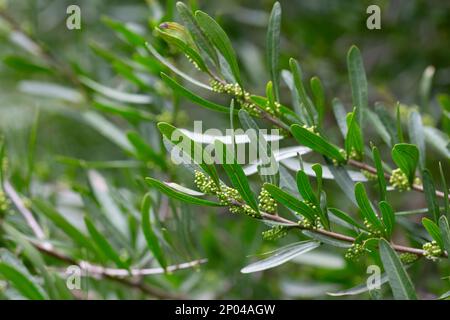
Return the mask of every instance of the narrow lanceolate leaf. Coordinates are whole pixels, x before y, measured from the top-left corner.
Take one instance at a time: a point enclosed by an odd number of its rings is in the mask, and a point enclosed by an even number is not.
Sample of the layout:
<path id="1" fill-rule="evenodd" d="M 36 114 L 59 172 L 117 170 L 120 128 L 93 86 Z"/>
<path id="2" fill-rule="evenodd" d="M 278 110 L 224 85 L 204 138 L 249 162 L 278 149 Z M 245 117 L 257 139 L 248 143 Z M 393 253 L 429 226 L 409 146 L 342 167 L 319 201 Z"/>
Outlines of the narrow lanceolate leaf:
<path id="1" fill-rule="evenodd" d="M 386 201 L 382 201 L 379 203 L 379 207 L 381 212 L 382 220 L 386 230 L 386 234 L 388 238 L 390 238 L 392 234 L 395 224 L 395 214 L 391 206 Z"/>
<path id="2" fill-rule="evenodd" d="M 350 155 L 354 152 L 359 159 L 363 158 L 364 146 L 362 135 L 362 132 L 357 122 L 356 115 L 356 109 L 351 113 L 349 113 L 347 117 L 348 129 L 347 135 L 345 141 L 345 145 L 347 154 Z"/>
<path id="3" fill-rule="evenodd" d="M 308 177 L 305 173 L 305 172 L 301 170 L 297 172 L 296 178 L 298 190 L 304 200 L 308 200 L 309 201 L 315 205 L 319 206 L 319 202 L 318 199 L 314 193 Z"/>
<path id="4" fill-rule="evenodd" d="M 441 249 L 444 249 L 444 243 L 440 228 L 436 223 L 431 220 L 427 218 L 422 218 L 422 223 L 425 228 L 434 241 L 438 244 Z"/>
<path id="5" fill-rule="evenodd" d="M 266 39 L 266 59 L 269 72 L 270 70 L 271 80 L 273 84 L 275 98 L 279 102 L 279 61 L 280 39 L 281 15 L 281 6 L 279 2 L 275 2 L 273 6 L 271 14 L 269 20 L 268 29 Z"/>
<path id="6" fill-rule="evenodd" d="M 23 274 L 19 269 L 12 265 L 3 261 L 0 261 L 0 274 L 22 294 L 26 298 L 32 300 L 44 300 L 45 297 L 39 288 L 29 279 L 27 275 Z"/>
<path id="7" fill-rule="evenodd" d="M 383 226 L 380 221 L 373 208 L 368 198 L 364 185 L 359 181 L 355 186 L 355 197 L 361 212 L 362 217 L 374 226 L 378 231 L 383 231 Z"/>
<path id="8" fill-rule="evenodd" d="M 341 163 L 345 162 L 345 159 L 341 153 L 340 154 L 339 148 L 333 145 L 317 134 L 311 132 L 307 129 L 299 125 L 295 124 L 291 126 L 291 132 L 296 140 L 301 144 L 306 146 L 323 155 L 331 159 L 334 159 Z"/>
<path id="9" fill-rule="evenodd" d="M 243 85 L 241 83 L 239 68 L 235 53 L 231 43 L 228 37 L 224 31 L 216 21 L 207 14 L 201 11 L 196 11 L 195 16 L 197 22 L 200 27 L 217 49 L 222 55 L 226 62 L 227 62 L 236 81 L 239 85 Z"/>
<path id="10" fill-rule="evenodd" d="M 307 94 L 303 84 L 303 77 L 301 69 L 298 63 L 295 59 L 291 58 L 289 61 L 289 63 L 293 77 L 294 87 L 300 100 L 300 101 L 308 116 L 308 125 L 315 125 L 315 120 L 313 107 Z"/>
<path id="11" fill-rule="evenodd" d="M 415 175 L 415 171 L 418 163 L 419 157 L 419 153 L 418 149 L 415 145 L 403 143 L 400 143 L 393 146 L 392 155 L 393 160 L 396 164 L 408 178 L 409 183 L 412 184 L 414 180 Z"/>
<path id="12" fill-rule="evenodd" d="M 244 172 L 242 167 L 237 163 L 235 158 L 231 150 L 224 144 L 216 139 L 215 144 L 216 155 L 218 155 L 224 169 L 234 188 L 236 188 L 243 199 L 249 206 L 257 212 L 259 212 L 258 205 L 254 195 L 251 189 L 247 178 Z"/>
<path id="13" fill-rule="evenodd" d="M 448 221 L 446 217 L 445 216 L 441 216 L 439 219 L 439 226 L 441 233 L 442 238 L 444 247 L 447 252 L 448 258 L 449 260 L 450 258 L 450 229 Z"/>
<path id="14" fill-rule="evenodd" d="M 154 231 L 154 227 L 150 218 L 151 200 L 150 195 L 146 194 L 143 199 L 141 206 L 142 223 L 142 227 L 143 233 L 147 242 L 147 245 L 162 268 L 166 268 L 167 264 L 165 257 L 158 238 Z"/>
<path id="15" fill-rule="evenodd" d="M 177 146 L 181 148 L 183 152 L 189 156 L 191 160 L 198 164 L 213 180 L 218 187 L 220 186 L 218 174 L 216 169 L 214 165 L 214 161 L 210 155 L 204 151 L 202 146 L 188 137 L 178 129 L 173 126 L 169 124 L 164 122 L 158 123 L 158 128 L 163 135 L 172 143 Z"/>
<path id="16" fill-rule="evenodd" d="M 82 247 L 90 249 L 93 251 L 96 251 L 92 245 L 90 240 L 82 233 L 69 222 L 60 214 L 50 206 L 43 201 L 38 199 L 33 200 L 33 205 L 38 211 L 46 216 L 50 220 L 60 229 L 66 234 L 76 243 Z"/>
<path id="17" fill-rule="evenodd" d="M 310 81 L 310 85 L 314 100 L 314 103 L 317 110 L 318 115 L 318 119 L 317 124 L 320 129 L 322 127 L 325 111 L 325 95 L 323 87 L 321 80 L 317 77 L 312 77 Z"/>
<path id="18" fill-rule="evenodd" d="M 377 172 L 377 177 L 378 187 L 380 194 L 381 201 L 382 200 L 386 200 L 387 190 L 386 191 L 386 186 L 387 186 L 383 168 L 380 155 L 378 148 L 374 146 L 372 149 L 373 158 Z"/>
<path id="19" fill-rule="evenodd" d="M 426 169 L 422 171 L 422 180 L 425 198 L 425 199 L 427 203 L 428 211 L 432 216 L 433 219 L 436 223 L 438 220 L 440 215 L 438 201 L 437 203 L 435 184 L 432 176 L 428 169 Z"/>
<path id="20" fill-rule="evenodd" d="M 441 179 L 443 189 L 444 197 L 444 211 L 446 216 L 449 216 L 450 212 L 450 208 L 449 191 L 446 179 L 442 166 L 441 162 L 439 162 L 439 166 Z M 1 156 L 0 158 L 1 160 Z"/>
<path id="21" fill-rule="evenodd" d="M 260 162 L 257 165 L 258 172 L 264 182 L 271 183 L 275 185 L 279 185 L 280 175 L 279 166 L 269 144 L 262 134 L 259 133 L 260 131 L 259 127 L 249 114 L 244 110 L 240 110 L 238 114 L 242 126 L 246 131 L 250 140 L 249 148 L 251 152 L 257 156 Z"/>
<path id="22" fill-rule="evenodd" d="M 165 83 L 177 93 L 185 97 L 194 103 L 205 108 L 216 111 L 226 113 L 230 112 L 230 108 L 215 103 L 202 98 L 191 91 L 182 86 L 173 79 L 164 73 L 161 73 L 161 77 Z"/>
<path id="23" fill-rule="evenodd" d="M 291 260 L 297 256 L 304 253 L 308 252 L 318 247 L 320 243 L 316 241 L 301 241 L 303 242 L 294 243 L 278 249 L 273 252 L 271 256 L 265 259 L 256 262 L 249 265 L 245 267 L 240 271 L 243 273 L 251 273 L 265 270 L 279 266 Z"/>
<path id="24" fill-rule="evenodd" d="M 217 53 L 211 41 L 208 39 L 199 26 L 194 16 L 189 8 L 185 4 L 181 2 L 177 2 L 176 6 L 179 14 L 185 25 L 189 31 L 195 43 L 199 48 L 201 53 L 204 58 L 208 58 L 214 65 L 218 66 L 219 64 Z"/>
<path id="25" fill-rule="evenodd" d="M 171 198 L 182 201 L 188 203 L 197 205 L 210 206 L 222 206 L 220 203 L 214 202 L 196 197 L 190 195 L 179 191 L 174 188 L 170 187 L 167 183 L 148 177 L 144 179 L 148 185 L 157 189 Z"/>
<path id="26" fill-rule="evenodd" d="M 100 232 L 96 227 L 89 217 L 85 216 L 84 220 L 87 229 L 91 237 L 99 252 L 115 263 L 119 268 L 128 268 L 127 264 L 122 260 L 116 250 L 112 247 L 108 241 Z"/>
<path id="27" fill-rule="evenodd" d="M 366 76 L 363 62 L 361 54 L 359 50 L 356 46 L 352 46 L 348 52 L 347 59 L 347 64 L 352 94 L 353 106 L 356 107 L 356 113 L 358 121 L 358 125 L 361 127 L 363 126 L 362 119 L 363 121 L 364 110 L 367 109 L 368 103 L 368 88 Z"/>
<path id="28" fill-rule="evenodd" d="M 356 206 L 357 204 L 354 193 L 354 182 L 348 171 L 342 166 L 335 166 L 330 162 L 332 161 L 327 160 L 328 166 L 329 169 L 333 176 L 336 181 L 337 184 L 347 197 L 350 201 L 351 200 Z"/>
<path id="29" fill-rule="evenodd" d="M 338 98 L 334 98 L 332 101 L 332 107 L 334 115 L 340 131 L 344 139 L 347 135 L 348 129 L 346 117 L 347 112 L 343 104 Z"/>
<path id="30" fill-rule="evenodd" d="M 400 105 L 401 104 L 397 103 L 396 110 L 396 123 L 397 135 L 399 143 L 404 143 L 405 139 L 404 138 L 402 125 L 400 109 Z"/>
<path id="31" fill-rule="evenodd" d="M 334 215 L 341 220 L 342 220 L 351 225 L 359 229 L 361 229 L 365 230 L 366 228 L 359 223 L 354 220 L 350 215 L 336 208 L 329 208 L 328 210 Z"/>
<path id="32" fill-rule="evenodd" d="M 419 161 L 420 169 L 423 169 L 425 166 L 426 153 L 425 140 L 425 136 L 422 121 L 420 114 L 416 111 L 412 111 L 409 116 L 408 123 L 408 130 L 409 136 L 411 143 L 417 146 L 419 151 Z"/>
<path id="33" fill-rule="evenodd" d="M 387 241 L 382 238 L 379 243 L 381 260 L 389 280 L 390 287 L 391 287 L 394 298 L 398 300 L 413 300 L 417 299 L 414 287 L 399 258 L 395 252 Z"/>
<path id="34" fill-rule="evenodd" d="M 266 184 L 265 187 L 266 189 L 276 201 L 290 209 L 305 217 L 310 221 L 314 221 L 315 217 L 315 212 L 307 205 L 292 195 L 274 185 Z"/>
<path id="35" fill-rule="evenodd" d="M 420 83 L 419 92 L 421 104 L 421 107 L 423 111 L 429 111 L 429 101 L 432 83 L 433 77 L 435 72 L 435 68 L 433 66 L 429 66 L 424 70 Z"/>

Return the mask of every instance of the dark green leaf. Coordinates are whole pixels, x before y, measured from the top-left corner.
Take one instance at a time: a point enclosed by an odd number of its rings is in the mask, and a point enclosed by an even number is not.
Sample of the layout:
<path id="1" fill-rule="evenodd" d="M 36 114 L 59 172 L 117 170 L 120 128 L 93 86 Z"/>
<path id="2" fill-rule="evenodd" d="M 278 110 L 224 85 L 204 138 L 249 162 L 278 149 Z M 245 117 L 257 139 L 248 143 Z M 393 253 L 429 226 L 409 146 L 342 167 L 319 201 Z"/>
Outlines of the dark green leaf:
<path id="1" fill-rule="evenodd" d="M 305 109 L 307 113 L 309 119 L 308 124 L 313 126 L 315 123 L 314 111 L 309 98 L 305 90 L 303 83 L 303 78 L 301 69 L 298 63 L 295 59 L 291 58 L 289 62 L 293 78 L 294 86 L 296 90 L 301 103 Z"/>
<path id="2" fill-rule="evenodd" d="M 279 2 L 275 2 L 273 6 L 269 20 L 268 29 L 266 39 L 266 58 L 268 69 L 270 72 L 271 78 L 274 88 L 275 99 L 279 102 L 279 56 L 280 38 L 281 16 L 281 6 Z"/>
<path id="3" fill-rule="evenodd" d="M 347 64 L 352 94 L 353 105 L 356 109 L 355 113 L 358 119 L 357 123 L 361 128 L 363 124 L 363 119 L 364 111 L 368 106 L 368 88 L 366 76 L 364 68 L 363 60 L 361 54 L 359 50 L 356 46 L 352 46 L 348 51 L 347 60 Z"/>
<path id="4" fill-rule="evenodd" d="M 339 148 L 333 145 L 323 138 L 317 134 L 311 132 L 307 129 L 300 126 L 300 125 L 295 124 L 291 126 L 291 132 L 296 140 L 301 144 L 306 146 L 323 155 L 332 159 L 334 159 L 341 163 L 345 162 L 345 159 L 341 153 L 340 154 Z"/>
<path id="5" fill-rule="evenodd" d="M 427 203 L 428 211 L 432 216 L 433 219 L 436 223 L 438 220 L 440 215 L 438 201 L 437 203 L 435 184 L 433 178 L 427 168 L 422 171 L 422 180 L 425 198 Z"/>
<path id="6" fill-rule="evenodd" d="M 411 142 L 418 147 L 419 153 L 419 163 L 421 169 L 425 168 L 426 149 L 425 144 L 425 138 L 423 126 L 422 121 L 420 114 L 416 111 L 412 111 L 409 116 L 408 123 L 408 129 L 409 137 Z"/>
<path id="7" fill-rule="evenodd" d="M 222 158 L 222 165 L 234 188 L 236 188 L 243 199 L 249 206 L 257 212 L 259 212 L 258 205 L 254 195 L 250 188 L 247 178 L 241 166 L 237 163 L 235 158 L 232 152 L 227 147 L 227 146 L 218 140 L 215 140 L 215 145 L 216 155 L 219 155 L 219 159 Z"/>
<path id="8" fill-rule="evenodd" d="M 356 156 L 358 159 L 362 159 L 364 150 L 364 144 L 361 130 L 357 122 L 356 115 L 356 108 L 353 112 L 348 114 L 347 118 L 348 130 L 345 142 L 346 151 L 347 155 L 351 155 L 353 151 L 356 152 Z"/>
<path id="9" fill-rule="evenodd" d="M 2 274 L 6 280 L 12 284 L 25 298 L 32 300 L 44 300 L 45 298 L 43 294 L 39 288 L 29 279 L 27 275 L 25 275 L 18 269 L 14 267 L 14 266 L 0 260 L 0 274 Z"/>
<path id="10" fill-rule="evenodd" d="M 355 186 L 355 197 L 361 212 L 362 217 L 370 223 L 378 230 L 384 232 L 383 227 L 370 202 L 366 193 L 364 186 L 361 182 L 357 182 Z"/>
<path id="11" fill-rule="evenodd" d="M 387 191 L 386 190 L 386 181 L 382 164 L 380 154 L 378 149 L 375 145 L 372 149 L 373 158 L 377 172 L 377 179 L 380 196 L 381 200 L 386 200 Z"/>
<path id="12" fill-rule="evenodd" d="M 312 238 L 322 243 L 324 243 L 334 247 L 345 248 L 350 248 L 352 244 L 350 242 L 342 241 L 326 235 L 307 230 L 304 230 L 303 233 L 304 234 L 308 237 Z"/>
<path id="13" fill-rule="evenodd" d="M 288 208 L 307 218 L 311 222 L 313 222 L 315 218 L 315 212 L 308 206 L 306 204 L 290 194 L 274 185 L 266 184 L 265 187 L 266 189 L 276 201 L 282 204 Z"/>
<path id="14" fill-rule="evenodd" d="M 366 228 L 357 222 L 348 214 L 336 208 L 329 208 L 328 210 L 334 215 L 340 219 L 357 228 L 365 230 Z"/>
<path id="15" fill-rule="evenodd" d="M 440 228 L 436 223 L 431 220 L 427 218 L 422 218 L 422 223 L 425 228 L 432 238 L 438 244 L 441 249 L 444 249 L 444 242 L 441 233 Z"/>
<path id="16" fill-rule="evenodd" d="M 418 149 L 415 145 L 403 143 L 399 143 L 394 146 L 392 150 L 392 158 L 396 164 L 408 178 L 409 183 L 413 184 L 415 173 L 419 158 L 419 153 Z"/>
<path id="17" fill-rule="evenodd" d="M 222 55 L 228 64 L 235 79 L 238 84 L 242 86 L 240 76 L 239 68 L 235 53 L 230 41 L 227 35 L 217 22 L 207 14 L 201 11 L 195 11 L 195 17 L 198 24 L 202 30 L 208 37 Z"/>
<path id="18" fill-rule="evenodd" d="M 439 227 L 441 234 L 443 242 L 444 249 L 447 251 L 448 259 L 450 259 L 450 229 L 448 221 L 446 217 L 445 216 L 441 216 L 439 219 Z"/>
<path id="19" fill-rule="evenodd" d="M 197 95 L 191 91 L 182 86 L 173 79 L 168 76 L 165 73 L 161 73 L 161 77 L 165 83 L 177 93 L 185 97 L 194 103 L 206 108 L 216 111 L 225 113 L 229 113 L 230 109 L 226 107 L 207 100 Z"/>
<path id="20" fill-rule="evenodd" d="M 391 206 L 385 201 L 380 201 L 379 206 L 381 213 L 383 223 L 386 229 L 386 233 L 388 238 L 390 238 L 392 234 L 395 224 L 395 215 L 393 210 Z"/>
<path id="21" fill-rule="evenodd" d="M 380 239 L 380 255 L 383 265 L 388 277 L 390 286 L 395 299 L 400 300 L 413 300 L 417 299 L 414 287 L 399 258 L 396 253 L 391 247 L 389 243 L 385 239 Z"/>
<path id="22" fill-rule="evenodd" d="M 323 122 L 325 111 L 325 95 L 323 87 L 321 80 L 317 77 L 312 77 L 310 81 L 310 85 L 314 100 L 314 103 L 317 110 L 318 115 L 318 119 L 317 123 L 319 128 L 321 128 L 323 124 Z"/>

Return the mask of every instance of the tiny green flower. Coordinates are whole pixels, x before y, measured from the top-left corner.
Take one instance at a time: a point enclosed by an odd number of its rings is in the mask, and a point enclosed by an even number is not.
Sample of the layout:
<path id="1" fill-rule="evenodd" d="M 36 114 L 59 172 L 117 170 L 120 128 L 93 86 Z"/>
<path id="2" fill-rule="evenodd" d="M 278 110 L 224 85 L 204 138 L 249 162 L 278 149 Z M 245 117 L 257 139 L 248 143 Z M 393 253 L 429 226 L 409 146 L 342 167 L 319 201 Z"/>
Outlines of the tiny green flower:
<path id="1" fill-rule="evenodd" d="M 389 181 L 392 186 L 396 189 L 400 191 L 404 191 L 409 190 L 411 189 L 409 183 L 408 178 L 404 172 L 399 168 L 392 170 L 392 174 Z"/>
<path id="2" fill-rule="evenodd" d="M 430 260 L 435 261 L 443 254 L 442 250 L 435 240 L 423 244 L 423 247 L 422 247 L 425 252 L 425 257 Z"/>

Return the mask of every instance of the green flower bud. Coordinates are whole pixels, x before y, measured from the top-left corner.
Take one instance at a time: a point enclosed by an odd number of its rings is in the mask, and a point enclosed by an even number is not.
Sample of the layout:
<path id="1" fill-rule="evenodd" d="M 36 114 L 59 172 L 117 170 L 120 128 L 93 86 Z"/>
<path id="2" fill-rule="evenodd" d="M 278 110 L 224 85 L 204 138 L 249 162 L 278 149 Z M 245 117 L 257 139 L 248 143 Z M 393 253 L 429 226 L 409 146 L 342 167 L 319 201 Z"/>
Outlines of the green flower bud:
<path id="1" fill-rule="evenodd" d="M 411 190 L 410 185 L 408 179 L 408 178 L 404 172 L 399 168 L 393 170 L 389 181 L 392 186 L 396 189 L 400 191 Z"/>
<path id="2" fill-rule="evenodd" d="M 263 187 L 258 197 L 259 203 L 259 208 L 263 211 L 267 212 L 268 213 L 275 213 L 277 210 L 277 205 L 276 201 L 272 198 L 269 192 Z"/>
<path id="3" fill-rule="evenodd" d="M 275 226 L 270 229 L 266 231 L 262 232 L 262 236 L 264 240 L 268 240 L 273 241 L 281 238 L 286 236 L 287 234 L 287 228 L 282 226 Z"/>
<path id="4" fill-rule="evenodd" d="M 415 254 L 409 253 L 403 253 L 399 256 L 403 264 L 409 264 L 415 262 L 418 258 L 419 257 Z"/>
<path id="5" fill-rule="evenodd" d="M 430 260 L 435 261 L 441 256 L 443 252 L 439 245 L 438 245 L 436 241 L 433 240 L 432 242 L 428 242 L 423 245 L 423 247 L 422 247 L 425 252 L 425 257 Z"/>

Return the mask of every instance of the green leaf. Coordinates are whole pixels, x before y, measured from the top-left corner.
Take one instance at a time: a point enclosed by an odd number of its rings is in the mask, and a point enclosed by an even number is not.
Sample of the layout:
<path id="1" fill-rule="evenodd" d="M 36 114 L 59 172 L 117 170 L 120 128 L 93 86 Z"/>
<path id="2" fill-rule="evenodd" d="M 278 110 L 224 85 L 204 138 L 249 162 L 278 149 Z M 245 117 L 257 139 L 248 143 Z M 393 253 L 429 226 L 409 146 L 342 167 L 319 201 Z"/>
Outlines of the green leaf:
<path id="1" fill-rule="evenodd" d="M 20 270 L 15 267 L 14 266 L 0 260 L 0 272 L 8 282 L 12 284 L 25 298 L 32 300 L 45 300 L 44 296 L 40 289 L 30 280 L 29 280 L 28 276 L 23 274 Z"/>
<path id="2" fill-rule="evenodd" d="M 318 119 L 317 123 L 319 128 L 321 128 L 323 124 L 323 121 L 325 113 L 325 95 L 323 87 L 321 80 L 317 77 L 316 76 L 311 78 L 310 83 L 311 90 L 313 95 L 315 107 L 316 107 L 318 115 Z"/>
<path id="3" fill-rule="evenodd" d="M 347 136 L 348 129 L 346 117 L 347 112 L 346 111 L 344 106 L 341 101 L 337 98 L 332 99 L 332 107 L 335 118 L 341 133 L 344 138 Z"/>
<path id="4" fill-rule="evenodd" d="M 432 176 L 428 169 L 424 169 L 422 172 L 422 180 L 424 193 L 426 202 L 427 202 L 428 212 L 431 214 L 434 221 L 437 222 L 440 216 L 439 207 L 436 196 L 436 191 L 434 181 Z"/>
<path id="5" fill-rule="evenodd" d="M 167 268 L 167 262 L 164 253 L 163 249 L 161 247 L 160 242 L 157 236 L 154 231 L 152 222 L 150 218 L 151 202 L 151 198 L 149 194 L 146 194 L 143 199 L 141 204 L 142 226 L 143 233 L 147 242 L 148 247 L 153 254 L 157 261 L 158 261 L 162 268 Z"/>
<path id="6" fill-rule="evenodd" d="M 435 69 L 433 66 L 429 66 L 424 70 L 420 83 L 419 90 L 419 94 L 421 103 L 421 107 L 423 111 L 429 111 L 429 104 L 431 89 L 433 77 L 434 77 Z"/>
<path id="7" fill-rule="evenodd" d="M 362 159 L 364 151 L 364 144 L 362 135 L 362 131 L 357 123 L 356 116 L 356 108 L 353 112 L 348 114 L 347 118 L 348 128 L 347 135 L 345 141 L 346 152 L 349 156 L 353 150 L 356 154 L 358 159 Z"/>
<path id="8" fill-rule="evenodd" d="M 33 73 L 52 73 L 52 71 L 48 66 L 38 63 L 32 61 L 28 58 L 17 56 L 6 56 L 3 60 L 4 64 L 8 66 L 24 73 L 30 74 Z"/>
<path id="9" fill-rule="evenodd" d="M 215 149 L 216 153 L 222 161 L 222 165 L 234 188 L 236 188 L 243 199 L 249 206 L 257 212 L 259 212 L 259 208 L 257 202 L 253 193 L 250 188 L 248 180 L 241 166 L 237 163 L 233 153 L 228 147 L 219 140 L 215 140 Z"/>
<path id="10" fill-rule="evenodd" d="M 367 221 L 373 225 L 376 229 L 383 232 L 384 229 L 369 200 L 364 186 L 361 182 L 355 183 L 355 197 L 361 212 L 363 219 L 367 219 Z"/>
<path id="11" fill-rule="evenodd" d="M 447 183 L 444 172 L 442 166 L 441 162 L 439 162 L 440 175 L 441 177 L 442 184 L 444 196 L 444 211 L 447 216 L 449 216 L 450 212 L 449 195 L 449 190 L 447 184 Z M 1 156 L 0 158 L 1 160 Z"/>
<path id="12" fill-rule="evenodd" d="M 426 142 L 442 155 L 444 157 L 447 159 L 450 159 L 450 150 L 448 147 L 450 143 L 450 141 L 448 135 L 441 131 L 433 127 L 425 126 L 424 129 Z"/>
<path id="13" fill-rule="evenodd" d="M 168 43 L 174 46 L 183 53 L 189 58 L 198 66 L 200 70 L 204 72 L 208 72 L 208 69 L 200 54 L 197 52 L 194 44 L 190 38 L 191 35 L 178 31 L 184 27 L 176 23 L 172 22 L 161 23 L 160 27 L 155 29 L 157 35 L 164 39 Z M 174 31 L 170 29 L 175 29 L 175 33 Z"/>
<path id="14" fill-rule="evenodd" d="M 408 124 L 408 129 L 409 137 L 411 142 L 418 147 L 419 153 L 419 164 L 421 169 L 425 168 L 426 151 L 424 130 L 420 114 L 416 111 L 412 111 L 409 115 Z"/>
<path id="15" fill-rule="evenodd" d="M 447 251 L 448 259 L 450 259 L 450 229 L 448 221 L 446 217 L 445 216 L 441 216 L 439 219 L 439 230 L 440 228 L 441 235 L 443 242 L 443 246 L 446 251 Z"/>
<path id="16" fill-rule="evenodd" d="M 50 206 L 43 201 L 39 199 L 35 199 L 33 202 L 33 206 L 43 214 L 50 220 L 60 229 L 66 234 L 76 243 L 82 247 L 89 249 L 96 252 L 95 248 L 92 245 L 91 241 L 87 237 L 71 224 L 61 215 Z"/>
<path id="17" fill-rule="evenodd" d="M 372 126 L 387 146 L 391 147 L 393 142 L 390 133 L 383 122 L 380 119 L 379 115 L 371 110 L 370 109 L 366 109 L 365 111 L 366 115 L 366 119 L 368 120 L 370 126 Z"/>
<path id="18" fill-rule="evenodd" d="M 269 20 L 267 33 L 266 40 L 266 58 L 268 69 L 270 73 L 273 85 L 275 98 L 278 102 L 280 98 L 279 89 L 279 61 L 280 39 L 281 17 L 281 6 L 279 2 L 275 2 L 272 9 Z"/>
<path id="19" fill-rule="evenodd" d="M 102 17 L 102 21 L 111 28 L 115 31 L 121 35 L 134 47 L 136 47 L 143 46 L 145 42 L 145 38 L 139 34 L 133 31 L 125 24 L 119 21 L 111 19 L 108 17 Z"/>
<path id="20" fill-rule="evenodd" d="M 238 84 L 242 86 L 238 64 L 234 50 L 228 37 L 224 31 L 216 21 L 207 14 L 201 11 L 195 11 L 195 17 L 198 24 L 202 30 L 208 37 L 222 55 L 228 64 L 235 79 Z"/>
<path id="21" fill-rule="evenodd" d="M 402 126 L 400 109 L 400 105 L 401 104 L 397 103 L 396 110 L 396 123 L 397 135 L 399 143 L 404 143 L 405 140 L 404 139 Z"/>
<path id="22" fill-rule="evenodd" d="M 378 117 L 378 118 L 383 125 L 384 129 L 388 132 L 390 137 L 390 141 L 391 142 L 387 143 L 389 147 L 399 142 L 399 139 L 398 134 L 396 128 L 396 122 L 394 118 L 393 118 L 391 114 L 382 103 L 375 103 L 375 112 Z"/>
<path id="23" fill-rule="evenodd" d="M 196 45 L 200 48 L 200 52 L 204 58 L 209 59 L 214 65 L 219 66 L 219 62 L 218 58 L 217 53 L 212 43 L 202 31 L 190 9 L 182 2 L 177 2 L 176 6 L 179 14 L 186 27 L 189 31 Z"/>
<path id="24" fill-rule="evenodd" d="M 279 166 L 271 150 L 270 145 L 266 140 L 262 134 L 259 134 L 260 130 L 257 124 L 245 110 L 240 110 L 238 114 L 242 126 L 245 130 L 250 140 L 249 151 L 257 156 L 260 162 L 258 165 L 258 172 L 263 182 L 270 183 L 278 186 L 280 178 Z"/>
<path id="25" fill-rule="evenodd" d="M 410 185 L 412 185 L 414 180 L 416 168 L 418 163 L 419 157 L 419 153 L 418 149 L 415 145 L 403 143 L 399 143 L 394 146 L 392 150 L 392 158 L 396 164 L 408 178 Z"/>
<path id="26" fill-rule="evenodd" d="M 321 164 L 320 164 L 317 163 L 312 165 L 312 169 L 315 173 L 317 182 L 317 198 L 319 201 L 320 204 L 320 200 L 322 192 L 323 174 L 323 169 Z"/>
<path id="27" fill-rule="evenodd" d="M 93 223 L 88 216 L 85 216 L 84 219 L 85 224 L 88 231 L 99 252 L 100 252 L 115 263 L 119 268 L 127 269 L 128 265 L 121 259 L 119 255 L 116 251 L 109 243 L 105 237 L 101 234 Z"/>
<path id="28" fill-rule="evenodd" d="M 158 128 L 163 135 L 176 146 L 180 146 L 184 152 L 187 152 L 187 155 L 196 163 L 212 178 L 216 185 L 216 186 L 220 187 L 219 179 L 217 171 L 214 165 L 214 161 L 210 155 L 204 151 L 202 146 L 198 143 L 192 140 L 179 130 L 170 124 L 163 122 L 158 123 Z"/>
<path id="29" fill-rule="evenodd" d="M 380 201 L 379 206 L 381 213 L 383 223 L 386 229 L 386 234 L 388 238 L 390 238 L 392 234 L 395 224 L 395 215 L 393 210 L 391 206 L 385 201 Z"/>
<path id="30" fill-rule="evenodd" d="M 299 171 L 298 171 L 296 176 L 297 186 L 299 192 L 305 201 L 306 199 L 315 205 L 318 206 L 320 205 L 318 199 L 314 193 L 308 177 L 305 173 L 305 172 L 301 170 Z"/>
<path id="31" fill-rule="evenodd" d="M 383 265 L 388 277 L 390 286 L 392 290 L 393 295 L 396 300 L 416 300 L 417 298 L 414 287 L 400 260 L 395 252 L 387 241 L 381 238 L 379 243 L 380 251 L 380 255 Z"/>
<path id="32" fill-rule="evenodd" d="M 357 117 L 359 127 L 363 127 L 363 120 L 364 110 L 367 109 L 368 103 L 368 88 L 366 76 L 364 68 L 363 60 L 361 54 L 359 50 L 356 46 L 352 46 L 349 50 L 347 56 L 347 65 L 348 69 L 351 88 L 353 105 L 356 109 L 355 113 Z"/>
<path id="33" fill-rule="evenodd" d="M 307 129 L 300 126 L 300 125 L 295 124 L 291 126 L 291 132 L 296 140 L 301 144 L 306 146 L 323 155 L 332 159 L 334 159 L 341 163 L 345 162 L 345 159 L 341 153 L 340 154 L 339 148 L 333 145 L 317 134 L 311 132 Z"/>
<path id="34" fill-rule="evenodd" d="M 427 218 L 422 218 L 422 223 L 425 228 L 434 241 L 438 244 L 441 249 L 444 249 L 444 242 L 441 233 L 440 228 L 436 223 L 431 220 Z"/>
<path id="35" fill-rule="evenodd" d="M 276 201 L 282 204 L 288 208 L 294 211 L 303 216 L 311 222 L 315 221 L 315 212 L 307 205 L 303 202 L 298 199 L 285 191 L 274 185 L 266 184 L 265 187 L 266 189 Z"/>
<path id="36" fill-rule="evenodd" d="M 354 182 L 350 176 L 347 170 L 342 166 L 335 166 L 330 162 L 332 161 L 327 161 L 329 170 L 330 170 L 337 184 L 351 202 L 357 205 L 357 204 L 354 193 Z"/>
<path id="37" fill-rule="evenodd" d="M 224 206 L 219 203 L 206 200 L 189 195 L 179 191 L 174 188 L 170 187 L 167 183 L 159 181 L 152 178 L 148 177 L 144 179 L 148 185 L 157 189 L 171 198 L 182 201 L 188 203 L 198 205 L 209 206 L 213 206 L 215 207 Z"/>
<path id="38" fill-rule="evenodd" d="M 197 95 L 191 91 L 182 86 L 173 79 L 164 73 L 161 73 L 161 77 L 164 82 L 177 93 L 185 97 L 194 103 L 206 108 L 212 110 L 225 113 L 229 113 L 230 109 L 226 107 L 207 100 Z"/>
<path id="39" fill-rule="evenodd" d="M 297 256 L 304 253 L 308 252 L 320 246 L 320 243 L 315 241 L 304 241 L 291 244 L 283 247 L 273 251 L 271 256 L 265 259 L 258 261 L 247 266 L 240 270 L 243 273 L 250 273 L 257 272 L 265 270 L 279 266 L 291 260 Z"/>
<path id="40" fill-rule="evenodd" d="M 373 146 L 372 150 L 373 158 L 377 172 L 377 176 L 378 188 L 380 193 L 380 197 L 384 202 L 387 198 L 387 191 L 386 186 L 387 186 L 383 168 L 379 151 L 377 147 Z"/>
<path id="41" fill-rule="evenodd" d="M 340 219 L 353 226 L 359 229 L 361 229 L 365 230 L 366 228 L 357 222 L 348 214 L 336 208 L 329 208 L 328 210 L 334 215 Z"/>
<path id="42" fill-rule="evenodd" d="M 313 107 L 307 94 L 303 84 L 303 78 L 301 69 L 298 63 L 295 59 L 291 58 L 289 61 L 289 63 L 293 77 L 294 87 L 302 104 L 306 111 L 309 119 L 308 124 L 313 126 L 315 123 L 315 119 L 314 114 Z"/>

